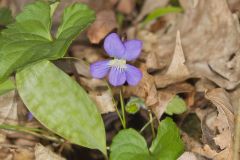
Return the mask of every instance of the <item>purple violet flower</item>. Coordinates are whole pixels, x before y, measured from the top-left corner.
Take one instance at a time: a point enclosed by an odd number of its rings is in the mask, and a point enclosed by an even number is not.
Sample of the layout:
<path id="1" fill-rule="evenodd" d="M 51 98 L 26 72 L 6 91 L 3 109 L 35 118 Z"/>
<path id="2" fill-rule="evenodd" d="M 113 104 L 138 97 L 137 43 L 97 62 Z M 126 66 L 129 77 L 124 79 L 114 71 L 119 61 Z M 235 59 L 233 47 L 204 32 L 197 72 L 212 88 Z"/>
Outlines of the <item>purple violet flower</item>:
<path id="1" fill-rule="evenodd" d="M 126 63 L 126 61 L 131 61 L 136 60 L 139 55 L 140 55 L 142 47 L 142 42 L 139 40 L 130 40 L 123 42 L 121 41 L 119 36 L 115 33 L 111 33 L 105 38 L 104 43 L 104 48 L 108 55 L 114 59 L 110 60 L 106 60 L 98 61 L 92 64 L 91 63 L 90 69 L 91 75 L 95 78 L 99 78 L 99 79 L 103 78 L 108 74 L 110 84 L 114 86 L 118 86 L 122 85 L 126 82 L 126 80 L 129 85 L 134 86 L 138 84 L 142 77 L 142 75 L 141 71 L 137 68 L 133 66 Z"/>

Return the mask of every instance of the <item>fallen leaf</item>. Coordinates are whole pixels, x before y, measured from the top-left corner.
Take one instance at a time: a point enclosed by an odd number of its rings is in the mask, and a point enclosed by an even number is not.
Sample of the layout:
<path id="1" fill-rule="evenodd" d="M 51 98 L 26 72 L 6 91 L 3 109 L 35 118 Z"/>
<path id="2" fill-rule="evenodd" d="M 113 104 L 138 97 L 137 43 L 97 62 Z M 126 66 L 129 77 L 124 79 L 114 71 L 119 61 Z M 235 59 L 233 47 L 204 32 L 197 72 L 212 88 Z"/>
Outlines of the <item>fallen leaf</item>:
<path id="1" fill-rule="evenodd" d="M 125 14 L 129 14 L 133 12 L 136 2 L 135 0 L 120 0 L 119 5 L 118 3 L 117 9 L 118 11 Z"/>
<path id="2" fill-rule="evenodd" d="M 16 92 L 14 91 L 12 91 L 0 96 L 0 124 L 6 123 L 11 124 L 17 124 L 18 122 L 17 109 Z"/>
<path id="3" fill-rule="evenodd" d="M 240 29 L 238 19 L 236 15 L 232 14 L 225 0 L 204 0 L 198 1 L 191 0 L 187 1 L 184 1 L 186 7 L 184 13 L 175 19 L 176 24 L 174 25 L 166 26 L 157 31 L 154 38 L 158 40 L 151 41 L 148 49 L 155 48 L 147 52 L 144 50 L 148 55 L 146 61 L 149 66 L 159 72 L 156 75 L 163 75 L 167 67 L 168 67 L 174 52 L 174 39 L 176 39 L 176 32 L 179 30 L 181 34 L 181 44 L 186 60 L 185 64 L 189 70 L 191 77 L 198 78 L 205 78 L 213 82 L 219 86 L 226 89 L 234 89 L 240 82 L 240 53 L 239 49 L 240 37 Z M 173 83 L 165 77 L 158 82 L 157 86 L 162 87 Z M 141 29 L 137 29 L 138 37 L 144 39 L 145 34 L 142 33 Z M 168 23 L 168 19 L 165 19 L 166 23 Z M 160 66 L 155 64 L 161 64 Z M 156 80 L 157 81 L 156 76 L 154 76 Z"/>
<path id="4" fill-rule="evenodd" d="M 115 110 L 114 104 L 115 105 L 117 105 L 113 103 L 113 96 L 111 92 L 112 91 L 107 90 L 106 91 L 96 92 L 90 92 L 90 96 L 96 104 L 97 107 L 101 114 L 105 114 L 110 112 L 114 112 Z"/>
<path id="5" fill-rule="evenodd" d="M 172 60 L 168 68 L 167 72 L 163 75 L 158 75 L 153 78 L 155 78 L 155 82 L 158 88 L 163 88 L 170 84 L 185 80 L 186 79 L 190 76 L 189 70 L 188 69 L 185 64 L 185 59 L 182 47 L 181 44 L 180 33 L 178 30 L 176 38 L 176 45 Z"/>
<path id="6" fill-rule="evenodd" d="M 112 10 L 104 10 L 99 12 L 98 11 L 95 22 L 91 25 L 87 32 L 88 37 L 91 43 L 97 44 L 108 34 L 114 29 L 117 28 L 117 23 L 116 19 L 115 14 Z"/>
<path id="7" fill-rule="evenodd" d="M 34 154 L 32 150 L 31 149 L 19 148 L 13 151 L 13 160 L 34 160 Z"/>
<path id="8" fill-rule="evenodd" d="M 58 155 L 54 153 L 49 149 L 40 144 L 37 144 L 35 147 L 35 153 L 34 151 L 35 156 L 35 160 L 65 160 L 65 158 L 61 157 Z"/>
<path id="9" fill-rule="evenodd" d="M 190 152 L 185 152 L 176 160 L 198 160 L 194 153 Z"/>
<path id="10" fill-rule="evenodd" d="M 223 159 L 232 159 L 232 146 L 234 130 L 233 131 L 234 125 L 234 119 L 233 108 L 231 104 L 229 96 L 225 90 L 220 88 L 219 88 L 211 90 L 207 91 L 206 90 L 205 97 L 208 99 L 217 107 L 218 112 L 218 116 L 216 117 L 215 124 L 218 130 L 218 134 L 213 138 L 215 143 L 219 146 L 222 151 L 218 153 L 214 159 L 219 160 L 223 157 L 225 158 Z"/>
<path id="11" fill-rule="evenodd" d="M 158 103 L 153 105 L 149 107 L 153 112 L 158 119 L 160 119 L 163 114 L 165 111 L 169 103 L 173 98 L 175 95 L 175 94 L 167 92 L 158 92 Z"/>
<path id="12" fill-rule="evenodd" d="M 153 76 L 152 76 L 146 71 L 146 67 L 147 66 L 143 65 L 140 67 L 143 74 L 143 77 L 139 84 L 136 86 L 128 86 L 123 88 L 123 92 L 125 97 L 128 97 L 135 96 L 145 100 L 145 102 L 146 106 L 150 106 L 155 104 L 158 102 L 158 98 L 157 91 L 154 81 Z"/>

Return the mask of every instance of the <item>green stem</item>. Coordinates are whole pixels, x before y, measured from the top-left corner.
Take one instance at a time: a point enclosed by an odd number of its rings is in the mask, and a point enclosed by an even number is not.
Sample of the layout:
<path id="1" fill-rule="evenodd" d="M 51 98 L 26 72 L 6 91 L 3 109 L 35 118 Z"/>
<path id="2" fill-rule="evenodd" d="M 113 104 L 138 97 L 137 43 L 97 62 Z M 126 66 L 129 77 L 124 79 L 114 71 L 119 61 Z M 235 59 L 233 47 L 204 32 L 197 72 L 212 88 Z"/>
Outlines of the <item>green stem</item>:
<path id="1" fill-rule="evenodd" d="M 149 119 L 149 120 L 141 129 L 139 132 L 142 133 L 149 125 L 153 123 L 154 120 L 156 120 L 156 117 L 155 117 L 151 119 Z M 154 131 L 154 133 L 155 133 L 155 132 Z"/>
<path id="2" fill-rule="evenodd" d="M 151 121 L 150 120 L 141 128 L 140 133 L 142 133 L 151 123 Z"/>
<path id="3" fill-rule="evenodd" d="M 122 114 L 123 124 L 123 128 L 126 129 L 126 124 L 125 111 L 125 107 L 122 94 L 122 90 L 120 88 L 120 102 Z"/>
<path id="4" fill-rule="evenodd" d="M 156 134 L 155 133 L 153 121 L 153 117 L 151 111 L 149 110 L 148 109 L 150 121 L 151 123 L 151 127 L 153 138 L 155 138 Z"/>
<path id="5" fill-rule="evenodd" d="M 113 96 L 112 99 L 112 100 L 116 111 L 121 122 L 122 126 L 124 126 L 123 118 L 122 117 L 117 107 L 117 103 L 115 99 L 114 98 Z M 108 83 L 106 82 L 108 89 L 111 93 L 112 97 L 113 95 L 112 90 Z"/>

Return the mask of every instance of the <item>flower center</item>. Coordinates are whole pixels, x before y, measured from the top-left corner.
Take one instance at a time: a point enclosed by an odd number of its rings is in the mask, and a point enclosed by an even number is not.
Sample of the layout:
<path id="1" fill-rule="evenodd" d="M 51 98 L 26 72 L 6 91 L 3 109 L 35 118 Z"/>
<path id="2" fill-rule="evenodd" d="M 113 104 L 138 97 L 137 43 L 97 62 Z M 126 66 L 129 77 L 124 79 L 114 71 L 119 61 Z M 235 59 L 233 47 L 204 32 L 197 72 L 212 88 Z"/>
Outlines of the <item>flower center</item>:
<path id="1" fill-rule="evenodd" d="M 122 59 L 115 59 L 117 58 L 114 59 L 109 61 L 109 65 L 110 67 L 114 67 L 118 69 L 123 70 L 127 68 L 126 64 L 126 60 Z"/>

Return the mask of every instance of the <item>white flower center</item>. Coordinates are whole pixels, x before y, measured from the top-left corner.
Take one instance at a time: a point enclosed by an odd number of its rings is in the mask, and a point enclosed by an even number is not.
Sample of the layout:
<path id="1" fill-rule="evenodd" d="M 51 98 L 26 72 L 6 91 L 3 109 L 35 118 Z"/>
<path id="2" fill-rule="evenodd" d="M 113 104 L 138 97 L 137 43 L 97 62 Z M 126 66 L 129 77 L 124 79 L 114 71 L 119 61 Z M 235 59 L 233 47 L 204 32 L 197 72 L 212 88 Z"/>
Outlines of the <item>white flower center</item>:
<path id="1" fill-rule="evenodd" d="M 127 68 L 126 61 L 127 60 L 121 59 L 115 59 L 117 58 L 114 59 L 109 61 L 109 66 L 112 67 L 122 70 L 125 70 Z"/>

